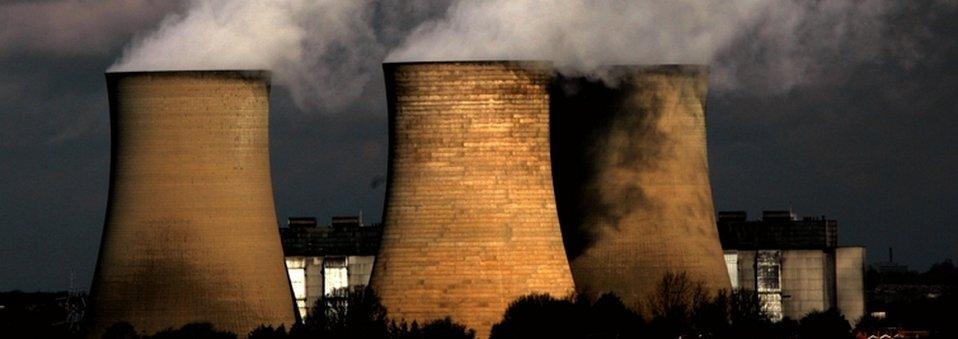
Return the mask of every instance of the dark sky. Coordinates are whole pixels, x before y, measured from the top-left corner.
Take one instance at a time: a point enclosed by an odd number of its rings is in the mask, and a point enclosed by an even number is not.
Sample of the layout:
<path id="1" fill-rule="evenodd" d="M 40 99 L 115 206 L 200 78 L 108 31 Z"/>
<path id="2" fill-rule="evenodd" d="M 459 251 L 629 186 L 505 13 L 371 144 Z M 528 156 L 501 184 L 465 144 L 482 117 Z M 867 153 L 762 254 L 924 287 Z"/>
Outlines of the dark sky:
<path id="1" fill-rule="evenodd" d="M 908 56 L 845 64 L 839 55 L 820 65 L 827 77 L 774 94 L 735 90 L 711 92 L 708 104 L 709 159 L 716 209 L 746 209 L 753 218 L 763 209 L 793 208 L 799 215 L 824 215 L 839 220 L 841 244 L 861 244 L 869 247 L 869 261 L 886 260 L 886 247 L 894 247 L 897 260 L 921 269 L 945 258 L 958 258 L 958 179 L 958 24 L 956 6 L 915 6 L 893 18 L 890 40 L 909 43 Z M 148 33 L 168 12 L 180 10 L 180 5 L 154 2 L 116 4 L 109 1 L 98 3 L 49 2 L 23 9 L 12 3 L 0 5 L 0 212 L 0 289 L 47 290 L 87 287 L 92 277 L 105 211 L 109 164 L 109 118 L 103 71 L 112 64 L 132 36 Z M 270 123 L 273 184 L 279 219 L 294 215 L 314 215 L 325 221 L 330 216 L 363 212 L 368 223 L 380 220 L 387 147 L 384 91 L 380 74 L 351 105 L 336 112 L 298 109 L 282 86 L 273 88 Z"/>

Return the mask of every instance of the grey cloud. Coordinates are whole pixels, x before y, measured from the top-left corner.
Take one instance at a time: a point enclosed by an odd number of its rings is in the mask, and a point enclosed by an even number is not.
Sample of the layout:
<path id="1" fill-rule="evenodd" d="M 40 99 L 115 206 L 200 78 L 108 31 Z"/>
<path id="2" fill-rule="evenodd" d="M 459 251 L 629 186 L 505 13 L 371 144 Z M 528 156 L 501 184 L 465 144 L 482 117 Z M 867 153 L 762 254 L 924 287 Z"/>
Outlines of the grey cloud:
<path id="1" fill-rule="evenodd" d="M 0 55 L 19 53 L 38 53 L 48 55 L 73 56 L 80 55 L 102 55 L 114 52 L 115 48 L 124 44 L 133 34 L 149 28 L 172 11 L 179 9 L 180 1 L 103 0 L 99 1 L 53 0 L 50 1 L 16 2 L 0 4 Z"/>

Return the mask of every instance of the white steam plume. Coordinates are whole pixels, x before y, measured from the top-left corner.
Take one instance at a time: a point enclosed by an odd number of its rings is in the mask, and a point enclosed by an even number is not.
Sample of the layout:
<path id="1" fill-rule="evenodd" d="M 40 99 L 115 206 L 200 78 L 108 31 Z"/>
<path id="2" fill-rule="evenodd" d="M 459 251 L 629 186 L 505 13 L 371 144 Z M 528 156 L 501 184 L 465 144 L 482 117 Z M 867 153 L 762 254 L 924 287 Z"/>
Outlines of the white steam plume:
<path id="1" fill-rule="evenodd" d="M 496 59 L 551 59 L 567 73 L 593 73 L 600 65 L 679 63 L 711 64 L 714 83 L 727 89 L 744 84 L 764 89 L 780 90 L 809 81 L 818 76 L 815 64 L 838 55 L 851 63 L 875 57 L 891 2 L 887 0 L 726 0 L 719 1 L 697 0 L 608 1 L 569 0 L 552 2 L 496 0 L 492 1 L 459 1 L 450 8 L 444 17 L 424 23 L 411 34 L 405 42 L 387 56 L 389 61 Z"/>
<path id="2" fill-rule="evenodd" d="M 197 69 L 271 69 L 275 84 L 286 87 L 301 108 L 321 107 L 338 112 L 361 97 L 380 73 L 380 61 L 405 61 L 517 59 L 551 59 L 564 73 L 596 75 L 601 65 L 622 64 L 691 63 L 711 65 L 713 88 L 728 90 L 745 89 L 751 92 L 779 92 L 800 84 L 830 80 L 855 64 L 877 60 L 888 54 L 915 55 L 894 51 L 894 42 L 886 40 L 890 19 L 908 3 L 889 0 L 700 0 L 599 1 L 577 0 L 550 1 L 498 0 L 476 1 L 454 0 L 450 3 L 428 0 L 402 2 L 277 0 L 263 1 L 190 0 L 187 13 L 168 17 L 154 33 L 130 44 L 110 71 Z"/>
<path id="3" fill-rule="evenodd" d="M 319 1 L 297 0 L 257 1 L 192 1 L 186 14 L 168 16 L 154 33 L 127 46 L 122 57 L 111 67 L 110 71 L 222 69 L 270 69 L 275 83 L 288 88 L 295 102 L 301 107 L 317 105 L 334 109 L 342 107 L 359 96 L 372 71 L 377 69 L 385 49 L 377 42 L 371 23 L 368 9 L 371 1 Z"/>

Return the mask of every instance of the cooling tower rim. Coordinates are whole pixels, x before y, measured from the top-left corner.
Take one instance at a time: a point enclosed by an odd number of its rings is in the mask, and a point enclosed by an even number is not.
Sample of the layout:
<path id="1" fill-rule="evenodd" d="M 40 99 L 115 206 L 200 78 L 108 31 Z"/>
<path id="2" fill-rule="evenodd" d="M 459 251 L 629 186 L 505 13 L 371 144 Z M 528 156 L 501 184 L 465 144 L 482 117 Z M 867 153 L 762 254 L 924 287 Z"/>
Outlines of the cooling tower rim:
<path id="1" fill-rule="evenodd" d="M 201 77 L 230 78 L 254 80 L 264 81 L 269 83 L 271 79 L 271 73 L 269 70 L 255 69 L 236 69 L 232 70 L 224 69 L 219 69 L 215 70 L 166 70 L 144 71 L 107 71 L 103 73 L 109 82 L 115 79 L 139 76 L 186 76 Z"/>
<path id="2" fill-rule="evenodd" d="M 382 64 L 383 68 L 388 68 L 406 66 L 428 65 L 447 64 L 488 65 L 510 65 L 531 66 L 545 68 L 550 68 L 553 66 L 553 62 L 549 60 L 543 60 L 521 59 L 514 60 L 510 59 L 495 59 L 483 60 L 453 60 L 413 61 L 391 62 L 383 62 Z"/>

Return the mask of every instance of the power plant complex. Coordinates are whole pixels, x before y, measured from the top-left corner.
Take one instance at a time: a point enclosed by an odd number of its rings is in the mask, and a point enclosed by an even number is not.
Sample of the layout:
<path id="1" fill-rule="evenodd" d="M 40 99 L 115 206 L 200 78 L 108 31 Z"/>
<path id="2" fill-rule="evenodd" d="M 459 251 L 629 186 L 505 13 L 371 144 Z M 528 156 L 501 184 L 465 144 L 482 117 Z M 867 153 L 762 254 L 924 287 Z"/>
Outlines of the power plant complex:
<path id="1" fill-rule="evenodd" d="M 317 226 L 315 218 L 292 218 L 283 233 L 286 261 L 277 228 L 270 174 L 268 128 L 269 80 L 266 72 L 234 71 L 172 71 L 107 73 L 113 137 L 110 189 L 106 221 L 91 296 L 89 336 L 95 339 L 114 323 L 127 322 L 146 334 L 195 322 L 206 322 L 244 336 L 259 325 L 291 325 L 321 298 L 368 282 L 392 319 L 423 322 L 449 317 L 486 338 L 512 301 L 533 293 L 564 297 L 577 293 L 592 297 L 611 292 L 640 313 L 664 276 L 683 273 L 712 291 L 732 288 L 717 230 L 709 180 L 705 129 L 706 67 L 684 65 L 607 67 L 611 82 L 558 76 L 549 61 L 453 61 L 384 64 L 389 126 L 389 158 L 382 226 L 365 227 L 361 218 L 335 218 L 328 229 Z"/>
<path id="2" fill-rule="evenodd" d="M 552 72 L 550 64 L 538 62 L 438 62 L 385 64 L 390 133 L 390 152 L 383 223 L 383 237 L 370 282 L 392 318 L 423 321 L 449 316 L 476 330 L 479 338 L 485 337 L 511 301 L 523 295 L 541 292 L 563 297 L 573 292 L 573 281 L 565 256 L 553 192 L 549 142 L 549 84 Z"/>
<path id="3" fill-rule="evenodd" d="M 112 156 L 109 198 L 99 258 L 91 291 L 89 338 L 98 338 L 110 325 L 127 321 L 138 330 L 150 333 L 194 322 L 209 322 L 220 328 L 244 335 L 262 324 L 278 326 L 295 322 L 294 311 L 276 221 L 269 166 L 268 133 L 269 80 L 266 72 L 212 71 L 171 71 L 159 72 L 107 73 L 111 113 L 112 135 Z"/>
<path id="4" fill-rule="evenodd" d="M 705 104 L 707 89 L 707 70 L 703 66 L 669 65 L 665 66 L 621 66 L 604 69 L 617 82 L 610 86 L 606 81 L 571 78 L 557 80 L 552 101 L 552 133 L 555 181 L 559 212 L 573 274 L 578 292 L 591 296 L 611 292 L 620 297 L 626 305 L 640 311 L 657 284 L 668 274 L 686 274 L 690 280 L 704 282 L 711 291 L 731 288 L 716 227 L 708 173 L 705 127 Z"/>

